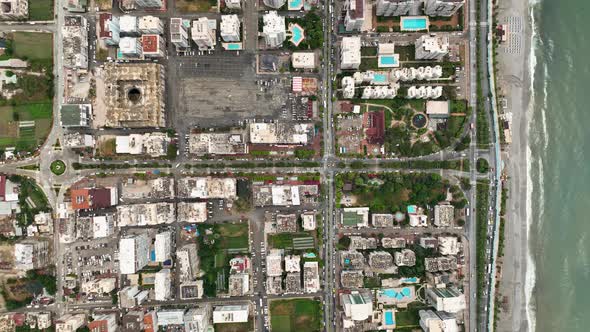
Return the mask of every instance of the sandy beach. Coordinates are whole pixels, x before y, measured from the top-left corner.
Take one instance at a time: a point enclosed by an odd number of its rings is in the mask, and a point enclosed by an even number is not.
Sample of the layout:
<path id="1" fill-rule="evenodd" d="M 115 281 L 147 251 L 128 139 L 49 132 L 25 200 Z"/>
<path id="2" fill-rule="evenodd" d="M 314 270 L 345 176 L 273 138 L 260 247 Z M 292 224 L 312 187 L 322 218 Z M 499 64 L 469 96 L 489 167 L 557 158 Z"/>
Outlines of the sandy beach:
<path id="1" fill-rule="evenodd" d="M 499 2 L 499 7 L 496 12 L 499 24 L 507 24 L 512 31 L 508 38 L 520 38 L 520 46 L 508 46 L 509 42 L 498 48 L 499 71 L 498 83 L 502 90 L 502 94 L 506 96 L 507 112 L 512 112 L 512 143 L 503 154 L 503 159 L 509 180 L 507 184 L 509 195 L 507 203 L 507 214 L 505 230 L 505 247 L 500 285 L 498 290 L 500 314 L 497 324 L 497 331 L 529 331 L 531 327 L 528 323 L 527 312 L 527 273 L 535 273 L 527 270 L 528 250 L 527 221 L 527 184 L 528 172 L 527 151 L 528 147 L 529 109 L 531 93 L 530 89 L 531 21 L 529 15 L 529 0 L 505 0 Z"/>

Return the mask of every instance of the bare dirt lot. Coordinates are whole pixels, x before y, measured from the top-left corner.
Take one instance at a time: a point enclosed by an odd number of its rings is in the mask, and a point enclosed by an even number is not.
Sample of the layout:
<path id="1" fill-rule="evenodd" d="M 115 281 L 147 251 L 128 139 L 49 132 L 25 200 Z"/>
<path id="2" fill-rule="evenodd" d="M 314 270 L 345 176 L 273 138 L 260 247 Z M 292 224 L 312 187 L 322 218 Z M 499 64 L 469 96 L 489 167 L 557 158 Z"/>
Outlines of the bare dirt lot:
<path id="1" fill-rule="evenodd" d="M 212 54 L 206 56 L 177 58 L 176 72 L 172 74 L 177 77 L 171 84 L 174 101 L 172 120 L 176 128 L 190 126 L 209 127 L 234 125 L 243 119 L 264 118 L 276 118 L 285 103 L 290 86 L 290 80 L 280 78 L 264 79 L 256 76 L 254 72 L 254 57 L 249 54 L 234 55 Z"/>

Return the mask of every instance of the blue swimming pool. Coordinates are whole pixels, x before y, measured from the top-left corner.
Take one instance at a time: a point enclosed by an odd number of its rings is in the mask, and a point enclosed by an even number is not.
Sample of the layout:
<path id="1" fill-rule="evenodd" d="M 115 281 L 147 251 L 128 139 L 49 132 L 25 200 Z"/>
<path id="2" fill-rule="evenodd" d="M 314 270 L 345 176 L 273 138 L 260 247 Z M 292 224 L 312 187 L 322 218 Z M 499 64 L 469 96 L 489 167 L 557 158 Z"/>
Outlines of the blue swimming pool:
<path id="1" fill-rule="evenodd" d="M 394 316 L 392 311 L 386 311 L 385 314 L 385 321 L 386 325 L 394 325 L 395 323 Z"/>
<path id="2" fill-rule="evenodd" d="M 230 50 L 239 50 L 241 49 L 241 45 L 237 43 L 230 43 L 227 45 L 227 49 Z"/>
<path id="3" fill-rule="evenodd" d="M 407 211 L 409 214 L 413 214 L 417 212 L 417 206 L 415 205 L 410 205 L 407 207 Z"/>
<path id="4" fill-rule="evenodd" d="M 300 10 L 303 5 L 303 0 L 289 0 L 288 5 L 288 10 Z"/>
<path id="5" fill-rule="evenodd" d="M 411 296 L 411 292 L 410 288 L 406 287 L 403 287 L 405 288 L 402 288 L 400 292 L 399 292 L 394 289 L 388 289 L 382 290 L 382 294 L 390 298 L 394 298 L 397 300 L 401 300 L 403 299 Z"/>
<path id="6" fill-rule="evenodd" d="M 398 65 L 398 61 L 395 56 L 383 55 L 384 56 L 379 56 L 378 61 L 379 62 L 378 65 L 380 67 L 385 67 L 396 66 Z"/>
<path id="7" fill-rule="evenodd" d="M 401 281 L 403 283 L 416 283 L 418 281 L 417 277 L 412 277 L 410 278 L 402 278 Z"/>
<path id="8" fill-rule="evenodd" d="M 402 17 L 400 23 L 401 27 L 401 31 L 414 31 L 427 30 L 428 26 L 428 18 L 426 17 L 415 17 L 409 16 L 407 17 Z"/>
<path id="9" fill-rule="evenodd" d="M 383 74 L 375 74 L 373 80 L 374 82 L 379 83 L 386 83 L 387 81 L 387 76 Z"/>
<path id="10" fill-rule="evenodd" d="M 291 34 L 291 38 L 290 41 L 296 46 L 297 46 L 302 42 L 305 37 L 304 36 L 304 29 L 300 26 L 297 24 L 292 24 L 290 27 Z"/>

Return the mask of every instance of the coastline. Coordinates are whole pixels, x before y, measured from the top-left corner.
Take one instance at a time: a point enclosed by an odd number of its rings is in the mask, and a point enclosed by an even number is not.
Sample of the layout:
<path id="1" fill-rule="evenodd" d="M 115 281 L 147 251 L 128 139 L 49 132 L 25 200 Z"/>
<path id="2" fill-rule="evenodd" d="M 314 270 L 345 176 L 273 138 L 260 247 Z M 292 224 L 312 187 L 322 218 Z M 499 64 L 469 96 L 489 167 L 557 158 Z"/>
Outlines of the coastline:
<path id="1" fill-rule="evenodd" d="M 501 1 L 497 10 L 498 22 L 503 25 L 516 18 L 522 19 L 522 30 L 519 34 L 524 46 L 519 53 L 509 53 L 504 51 L 502 46 L 498 48 L 498 63 L 499 75 L 497 79 L 502 92 L 506 96 L 507 111 L 512 113 L 511 131 L 512 135 L 512 142 L 502 155 L 508 179 L 507 183 L 508 195 L 506 210 L 504 253 L 502 260 L 502 274 L 498 292 L 500 314 L 497 323 L 497 331 L 534 331 L 534 318 L 530 310 L 532 293 L 534 286 L 534 264 L 530 255 L 529 242 L 531 191 L 529 175 L 529 121 L 533 106 L 531 86 L 534 73 L 534 47 L 532 43 L 533 31 L 529 0 Z"/>

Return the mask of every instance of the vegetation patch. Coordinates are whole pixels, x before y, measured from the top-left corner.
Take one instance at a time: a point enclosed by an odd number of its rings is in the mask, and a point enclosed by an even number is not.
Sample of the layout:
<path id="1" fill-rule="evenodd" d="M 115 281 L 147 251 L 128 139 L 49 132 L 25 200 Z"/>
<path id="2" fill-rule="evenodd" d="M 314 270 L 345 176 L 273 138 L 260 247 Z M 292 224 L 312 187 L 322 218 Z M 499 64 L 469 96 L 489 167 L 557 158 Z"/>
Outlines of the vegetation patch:
<path id="1" fill-rule="evenodd" d="M 321 327 L 322 309 L 319 301 L 310 299 L 294 299 L 292 300 L 279 300 L 271 301 L 270 306 L 271 330 L 275 332 L 310 331 L 308 332 L 320 331 Z"/>
<path id="2" fill-rule="evenodd" d="M 29 1 L 29 21 L 49 21 L 54 19 L 53 14 L 54 4 L 54 0 L 36 0 L 32 1 Z"/>
<path id="3" fill-rule="evenodd" d="M 65 163 L 61 160 L 56 160 L 51 163 L 50 168 L 53 174 L 58 175 L 58 176 L 63 174 L 65 172 L 66 168 L 66 167 Z"/>

